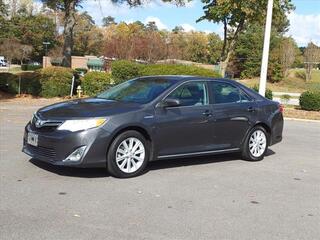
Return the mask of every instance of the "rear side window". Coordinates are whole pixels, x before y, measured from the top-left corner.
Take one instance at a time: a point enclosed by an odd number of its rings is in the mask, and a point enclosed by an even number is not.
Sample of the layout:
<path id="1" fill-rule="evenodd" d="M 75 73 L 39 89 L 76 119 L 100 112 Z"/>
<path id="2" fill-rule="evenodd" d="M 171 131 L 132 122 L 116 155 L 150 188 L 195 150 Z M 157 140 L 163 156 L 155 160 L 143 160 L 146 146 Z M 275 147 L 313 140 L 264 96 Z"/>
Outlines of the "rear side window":
<path id="1" fill-rule="evenodd" d="M 248 102 L 253 101 L 240 89 L 239 88 L 227 83 L 214 82 L 210 84 L 210 90 L 212 94 L 214 104 L 233 103 L 237 103 Z"/>
<path id="2" fill-rule="evenodd" d="M 173 91 L 173 92 L 169 94 L 167 98 L 172 98 L 180 100 L 181 106 L 198 106 L 207 105 L 208 103 L 208 96 L 206 88 L 206 84 L 203 82 L 190 82 L 184 84 Z"/>

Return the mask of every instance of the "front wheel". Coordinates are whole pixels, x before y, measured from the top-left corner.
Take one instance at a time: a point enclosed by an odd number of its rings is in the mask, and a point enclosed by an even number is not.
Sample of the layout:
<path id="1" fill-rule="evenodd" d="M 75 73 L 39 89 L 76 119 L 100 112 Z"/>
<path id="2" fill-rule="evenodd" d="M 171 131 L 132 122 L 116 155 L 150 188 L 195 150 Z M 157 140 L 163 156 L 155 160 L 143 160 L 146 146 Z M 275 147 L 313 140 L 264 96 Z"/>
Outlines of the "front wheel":
<path id="1" fill-rule="evenodd" d="M 139 132 L 130 130 L 122 133 L 115 138 L 110 147 L 108 153 L 107 160 L 108 170 L 110 174 L 116 177 L 123 178 L 133 177 L 138 175 L 142 173 L 146 166 L 148 162 L 149 158 L 149 145 L 147 140 Z"/>
<path id="2" fill-rule="evenodd" d="M 256 126 L 251 130 L 247 136 L 242 148 L 242 156 L 245 160 L 254 161 L 259 161 L 263 159 L 268 148 L 269 138 L 269 136 L 265 129 L 261 126 Z"/>

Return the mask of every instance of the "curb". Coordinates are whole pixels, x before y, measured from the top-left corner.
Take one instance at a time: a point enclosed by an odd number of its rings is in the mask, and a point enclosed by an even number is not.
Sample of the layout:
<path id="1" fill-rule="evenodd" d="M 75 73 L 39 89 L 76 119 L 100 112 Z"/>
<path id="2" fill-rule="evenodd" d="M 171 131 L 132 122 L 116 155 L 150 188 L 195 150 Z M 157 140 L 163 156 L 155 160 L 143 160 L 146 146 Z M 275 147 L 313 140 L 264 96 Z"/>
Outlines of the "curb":
<path id="1" fill-rule="evenodd" d="M 305 119 L 293 118 L 289 118 L 285 117 L 284 120 L 293 121 L 309 122 L 311 122 L 320 123 L 320 120 L 315 120 Z"/>

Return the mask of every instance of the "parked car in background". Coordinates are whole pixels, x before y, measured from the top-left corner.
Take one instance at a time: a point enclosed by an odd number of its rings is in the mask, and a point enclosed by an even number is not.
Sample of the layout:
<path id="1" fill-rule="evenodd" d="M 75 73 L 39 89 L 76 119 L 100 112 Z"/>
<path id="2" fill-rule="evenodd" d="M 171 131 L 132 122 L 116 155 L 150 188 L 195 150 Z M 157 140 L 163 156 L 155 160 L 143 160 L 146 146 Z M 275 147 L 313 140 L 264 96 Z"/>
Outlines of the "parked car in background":
<path id="1" fill-rule="evenodd" d="M 0 67 L 6 67 L 7 66 L 7 62 L 4 57 L 4 56 L 0 56 Z"/>
<path id="2" fill-rule="evenodd" d="M 283 122 L 282 107 L 279 103 L 267 99 L 250 89 L 232 80 L 187 76 L 151 76 L 134 79 L 114 87 L 93 98 L 74 100 L 55 104 L 39 109 L 25 128 L 23 151 L 32 157 L 55 165 L 85 167 L 107 167 L 112 176 L 121 177 L 132 177 L 141 174 L 146 167 L 149 161 L 234 152 L 240 152 L 243 158 L 252 161 L 262 160 L 269 146 L 282 141 Z"/>

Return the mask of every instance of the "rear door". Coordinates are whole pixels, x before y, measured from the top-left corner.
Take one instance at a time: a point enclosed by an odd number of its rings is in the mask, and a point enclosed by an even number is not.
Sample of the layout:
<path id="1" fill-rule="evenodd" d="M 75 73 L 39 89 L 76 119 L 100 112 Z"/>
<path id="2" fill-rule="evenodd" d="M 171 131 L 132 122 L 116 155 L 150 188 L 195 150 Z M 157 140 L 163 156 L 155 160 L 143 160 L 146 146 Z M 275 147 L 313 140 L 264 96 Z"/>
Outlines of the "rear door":
<path id="1" fill-rule="evenodd" d="M 210 127 L 210 122 L 212 115 L 212 111 L 209 105 L 209 101 L 207 87 L 207 83 L 204 81 L 191 81 L 181 85 L 166 97 L 171 98 L 179 99 L 181 103 L 181 106 L 168 108 L 156 108 L 156 138 L 158 153 L 161 156 L 191 153 L 208 150 L 212 148 L 210 145 L 212 142 L 211 136 L 208 131 Z"/>
<path id="2" fill-rule="evenodd" d="M 209 84 L 209 92 L 212 98 L 213 124 L 212 128 L 214 137 L 214 144 L 217 149 L 239 148 L 247 132 L 255 121 L 256 117 L 256 102 L 241 89 L 237 86 L 231 83 L 215 81 Z"/>

